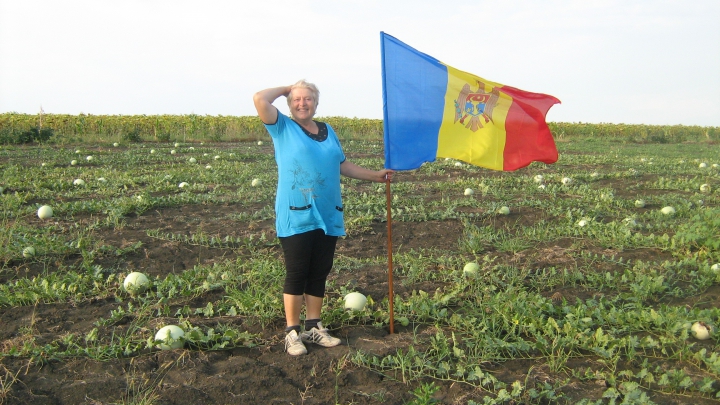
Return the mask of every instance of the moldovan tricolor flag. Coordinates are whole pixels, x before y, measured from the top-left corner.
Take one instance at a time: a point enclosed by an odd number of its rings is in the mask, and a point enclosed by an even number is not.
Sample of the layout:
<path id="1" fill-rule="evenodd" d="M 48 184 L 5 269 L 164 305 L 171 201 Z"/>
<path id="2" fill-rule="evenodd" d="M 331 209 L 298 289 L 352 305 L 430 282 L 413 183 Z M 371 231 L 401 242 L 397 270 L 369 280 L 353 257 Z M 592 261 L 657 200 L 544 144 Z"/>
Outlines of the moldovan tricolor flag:
<path id="1" fill-rule="evenodd" d="M 529 92 L 489 81 L 482 78 L 453 68 L 424 53 L 420 52 L 382 31 L 381 38 L 384 120 L 385 167 L 396 170 L 409 170 L 418 168 L 425 162 L 431 162 L 440 157 L 457 159 L 475 165 L 495 170 L 512 171 L 526 166 L 535 161 L 554 163 L 558 158 L 556 146 L 544 118 L 549 108 L 560 101 L 552 96 Z"/>

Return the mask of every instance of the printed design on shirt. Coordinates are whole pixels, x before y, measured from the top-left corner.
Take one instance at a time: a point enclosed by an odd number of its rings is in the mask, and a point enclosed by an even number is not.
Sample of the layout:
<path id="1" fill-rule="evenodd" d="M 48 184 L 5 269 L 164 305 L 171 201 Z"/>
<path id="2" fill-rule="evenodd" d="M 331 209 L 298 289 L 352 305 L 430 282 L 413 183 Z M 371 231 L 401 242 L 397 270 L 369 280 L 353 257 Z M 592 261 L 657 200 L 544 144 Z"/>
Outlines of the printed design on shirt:
<path id="1" fill-rule="evenodd" d="M 314 191 L 326 188 L 325 179 L 321 173 L 314 170 L 312 173 L 304 168 L 297 160 L 294 160 L 294 169 L 292 170 L 293 178 L 292 189 L 300 191 L 302 193 L 305 203 L 309 205 L 317 196 Z"/>

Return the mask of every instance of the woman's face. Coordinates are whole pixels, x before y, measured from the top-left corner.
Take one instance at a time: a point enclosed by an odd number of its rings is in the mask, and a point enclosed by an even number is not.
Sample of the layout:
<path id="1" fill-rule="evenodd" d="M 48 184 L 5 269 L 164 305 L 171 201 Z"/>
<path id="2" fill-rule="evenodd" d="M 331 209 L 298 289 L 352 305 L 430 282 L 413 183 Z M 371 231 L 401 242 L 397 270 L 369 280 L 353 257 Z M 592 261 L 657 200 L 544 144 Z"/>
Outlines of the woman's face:
<path id="1" fill-rule="evenodd" d="M 298 121 L 303 121 L 311 119 L 315 115 L 316 105 L 312 92 L 308 89 L 302 88 L 296 88 L 291 92 L 290 112 L 294 119 Z"/>

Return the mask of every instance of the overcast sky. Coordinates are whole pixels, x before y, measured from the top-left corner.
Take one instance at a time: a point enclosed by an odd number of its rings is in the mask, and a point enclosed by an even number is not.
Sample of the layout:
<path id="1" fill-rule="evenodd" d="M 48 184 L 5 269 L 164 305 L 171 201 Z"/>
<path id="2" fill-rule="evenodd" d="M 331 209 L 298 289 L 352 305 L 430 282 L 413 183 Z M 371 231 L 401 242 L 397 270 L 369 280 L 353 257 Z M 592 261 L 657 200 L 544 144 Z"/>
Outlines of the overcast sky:
<path id="1" fill-rule="evenodd" d="M 302 78 L 317 84 L 321 92 L 318 116 L 382 118 L 380 30 L 451 66 L 499 83 L 555 96 L 563 102 L 551 108 L 547 121 L 608 123 L 669 124 L 720 126 L 720 0 L 547 0 L 456 0 L 451 2 L 435 0 L 255 0 L 114 0 L 0 0 L 0 112 L 38 113 L 42 105 L 45 113 L 255 115 L 251 94 L 264 88 L 290 84 Z M 284 101 L 275 103 L 283 111 L 287 111 Z"/>

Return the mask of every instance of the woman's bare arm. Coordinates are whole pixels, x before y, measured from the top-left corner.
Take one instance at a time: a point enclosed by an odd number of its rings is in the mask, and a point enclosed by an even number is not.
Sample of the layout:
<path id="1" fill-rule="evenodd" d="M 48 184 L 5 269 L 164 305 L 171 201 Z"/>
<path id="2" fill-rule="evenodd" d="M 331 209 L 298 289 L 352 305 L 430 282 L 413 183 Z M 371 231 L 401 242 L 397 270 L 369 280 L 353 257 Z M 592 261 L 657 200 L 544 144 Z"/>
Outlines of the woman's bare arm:
<path id="1" fill-rule="evenodd" d="M 255 107 L 262 122 L 266 124 L 274 124 L 277 120 L 277 109 L 272 104 L 276 99 L 282 96 L 287 97 L 290 93 L 290 86 L 283 86 L 279 87 L 262 90 L 254 94 L 253 99 Z"/>
<path id="2" fill-rule="evenodd" d="M 384 169 L 377 171 L 367 169 L 345 160 L 340 166 L 340 173 L 344 176 L 356 179 L 377 182 L 385 182 L 387 178 L 391 178 L 394 171 L 389 169 Z"/>

